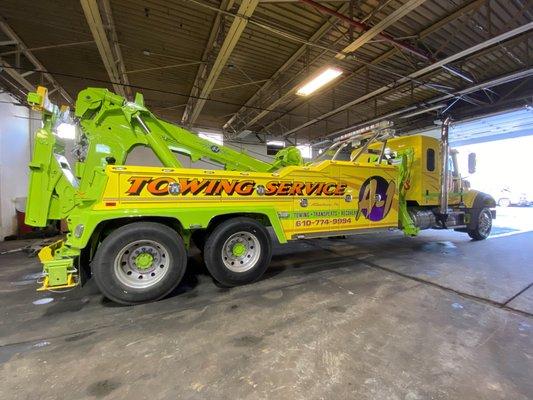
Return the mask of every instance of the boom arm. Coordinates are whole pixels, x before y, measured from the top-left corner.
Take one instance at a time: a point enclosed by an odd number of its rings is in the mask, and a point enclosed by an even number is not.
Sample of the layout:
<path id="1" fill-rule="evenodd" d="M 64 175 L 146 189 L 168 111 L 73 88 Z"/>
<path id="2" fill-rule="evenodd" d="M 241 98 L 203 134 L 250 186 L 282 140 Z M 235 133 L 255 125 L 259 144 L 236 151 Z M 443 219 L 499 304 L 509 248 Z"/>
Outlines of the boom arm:
<path id="1" fill-rule="evenodd" d="M 273 165 L 227 147 L 214 144 L 183 128 L 158 119 L 145 107 L 142 95 L 138 93 L 134 103 L 128 102 L 122 97 L 100 88 L 89 88 L 80 92 L 76 104 L 76 116 L 80 119 L 80 123 L 90 145 L 87 162 L 90 156 L 96 157 L 99 164 L 104 165 L 108 163 L 104 159 L 114 158 L 117 164 L 123 164 L 128 153 L 132 148 L 138 145 L 144 145 L 150 147 L 165 166 L 178 168 L 182 166 L 174 153 L 178 153 L 188 156 L 194 162 L 204 158 L 223 165 L 225 169 L 230 170 L 267 172 L 272 169 Z"/>
<path id="2" fill-rule="evenodd" d="M 72 119 L 68 110 L 61 110 L 48 100 L 46 88 L 39 87 L 36 93 L 28 93 L 28 103 L 35 109 L 43 112 L 43 127 L 37 132 L 32 161 L 30 165 L 30 185 L 26 217 L 27 224 L 34 226 L 46 226 L 48 220 L 66 218 L 75 207 L 82 208 L 87 207 L 99 198 L 107 177 L 104 170 L 108 164 L 125 164 L 128 153 L 137 146 L 149 146 L 164 166 L 170 168 L 182 168 L 181 164 L 175 153 L 187 156 L 194 162 L 205 158 L 221 165 L 228 170 L 263 172 L 272 171 L 287 165 L 300 165 L 302 161 L 300 154 L 296 148 L 287 148 L 280 152 L 273 163 L 264 162 L 245 153 L 212 143 L 185 129 L 159 119 L 145 107 L 142 95 L 138 93 L 134 102 L 129 102 L 122 97 L 102 88 L 87 88 L 79 93 L 76 103 L 75 115 L 78 119 L 82 134 L 77 147 L 77 160 L 74 176 L 71 171 L 55 132 L 60 123 Z"/>

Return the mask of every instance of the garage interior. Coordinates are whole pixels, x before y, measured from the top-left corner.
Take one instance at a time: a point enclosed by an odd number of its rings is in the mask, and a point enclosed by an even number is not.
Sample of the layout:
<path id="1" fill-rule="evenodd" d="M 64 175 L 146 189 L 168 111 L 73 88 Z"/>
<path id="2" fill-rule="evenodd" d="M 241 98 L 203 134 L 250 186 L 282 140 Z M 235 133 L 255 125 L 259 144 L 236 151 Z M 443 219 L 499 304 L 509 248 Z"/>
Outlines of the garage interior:
<path id="1" fill-rule="evenodd" d="M 0 323 L 0 399 L 286 399 L 533 399 L 533 194 L 529 159 L 533 144 L 533 2 L 529 0 L 129 0 L 0 0 L 0 273 L 1 318 Z M 182 127 L 222 147 L 242 152 L 269 164 L 277 151 L 296 146 L 307 163 L 319 157 L 340 138 L 390 120 L 397 136 L 425 135 L 440 139 L 444 120 L 450 117 L 449 142 L 464 157 L 474 150 L 478 161 L 476 175 L 460 172 L 497 201 L 490 237 L 479 241 L 452 229 L 423 231 L 410 238 L 399 230 L 278 242 L 272 228 L 272 262 L 257 282 L 229 288 L 214 281 L 198 246 L 191 245 L 187 253 L 187 269 L 179 285 L 159 301 L 128 306 L 105 297 L 92 278 L 74 288 L 36 292 L 43 270 L 36 251 L 67 233 L 64 223 L 38 231 L 23 224 L 35 134 L 41 126 L 42 112 L 31 108 L 26 97 L 40 86 L 47 87 L 50 101 L 74 109 L 78 93 L 88 87 L 103 87 L 133 102 L 135 93 L 143 93 L 145 105 L 156 117 Z M 150 147 L 138 147 L 128 155 L 127 165 L 162 166 Z M 325 70 L 338 74 L 315 92 L 301 96 L 302 87 Z M 185 168 L 218 169 L 211 161 L 180 159 Z M 525 204 L 519 204 L 503 191 L 524 191 Z M 75 141 L 63 138 L 70 153 Z M 493 169 L 501 172 L 496 186 Z"/>

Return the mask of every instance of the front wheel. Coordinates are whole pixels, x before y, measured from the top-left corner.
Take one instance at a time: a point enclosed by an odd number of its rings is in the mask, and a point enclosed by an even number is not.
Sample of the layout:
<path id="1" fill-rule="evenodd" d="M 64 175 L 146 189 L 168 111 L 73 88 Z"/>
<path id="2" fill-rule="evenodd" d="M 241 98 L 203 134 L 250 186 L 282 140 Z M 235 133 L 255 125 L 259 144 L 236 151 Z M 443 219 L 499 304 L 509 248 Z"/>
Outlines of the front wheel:
<path id="1" fill-rule="evenodd" d="M 177 232 L 165 225 L 151 222 L 137 222 L 120 227 L 113 231 L 100 245 L 91 264 L 93 274 L 100 291 L 108 298 L 118 303 L 125 304 L 135 304 L 154 301 L 162 298 L 172 291 L 180 282 L 186 269 L 187 255 L 183 241 Z"/>
<path id="2" fill-rule="evenodd" d="M 217 226 L 209 236 L 205 244 L 204 253 L 204 260 L 209 271 L 216 281 L 226 286 L 235 286 L 250 283 L 260 278 L 268 267 L 271 259 L 271 241 L 268 232 L 262 224 L 250 218 L 244 217 L 237 217 L 226 221 Z"/>
<path id="3" fill-rule="evenodd" d="M 478 220 L 475 229 L 468 229 L 467 231 L 470 237 L 475 240 L 483 240 L 487 238 L 490 234 L 492 226 L 492 216 L 491 211 L 487 208 L 483 208 L 480 212 L 478 216 Z"/>

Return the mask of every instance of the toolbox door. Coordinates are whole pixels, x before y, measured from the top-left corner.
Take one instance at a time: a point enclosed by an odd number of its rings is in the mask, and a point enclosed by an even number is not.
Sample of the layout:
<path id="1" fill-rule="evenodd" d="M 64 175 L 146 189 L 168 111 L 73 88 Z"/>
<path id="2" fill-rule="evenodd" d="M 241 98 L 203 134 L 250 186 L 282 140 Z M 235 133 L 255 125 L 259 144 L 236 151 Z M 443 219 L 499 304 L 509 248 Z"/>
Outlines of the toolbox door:
<path id="1" fill-rule="evenodd" d="M 337 169 L 334 165 L 327 168 L 318 170 L 314 169 L 303 169 L 294 174 L 293 187 L 294 192 L 293 197 L 294 236 L 304 236 L 308 237 L 319 236 L 328 236 L 328 232 L 332 230 L 331 224 L 332 214 L 337 212 L 338 203 L 335 195 L 330 195 L 334 190 L 334 186 L 336 182 Z"/>

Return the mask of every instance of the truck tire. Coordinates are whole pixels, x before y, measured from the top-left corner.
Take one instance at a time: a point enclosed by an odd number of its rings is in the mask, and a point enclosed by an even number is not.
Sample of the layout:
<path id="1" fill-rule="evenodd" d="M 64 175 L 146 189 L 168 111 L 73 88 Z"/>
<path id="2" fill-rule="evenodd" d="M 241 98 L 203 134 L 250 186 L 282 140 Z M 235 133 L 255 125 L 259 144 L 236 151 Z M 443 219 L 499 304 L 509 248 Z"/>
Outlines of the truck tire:
<path id="1" fill-rule="evenodd" d="M 491 211 L 487 208 L 483 208 L 479 213 L 477 223 L 475 229 L 467 229 L 467 232 L 470 237 L 475 240 L 483 240 L 487 238 L 490 234 L 492 225 L 492 218 Z"/>
<path id="2" fill-rule="evenodd" d="M 204 260 L 209 271 L 216 281 L 225 286 L 237 286 L 253 282 L 261 277 L 269 265 L 271 258 L 271 242 L 269 234 L 265 227 L 254 219 L 243 217 L 237 217 L 226 221 L 217 226 L 209 236 L 205 244 L 204 253 Z"/>
<path id="3" fill-rule="evenodd" d="M 182 239 L 174 230 L 163 224 L 151 222 L 136 222 L 121 227 L 113 231 L 100 245 L 91 264 L 93 274 L 97 285 L 102 293 L 111 300 L 118 303 L 130 305 L 158 300 L 166 296 L 179 284 L 185 272 L 187 260 L 187 253 Z"/>

